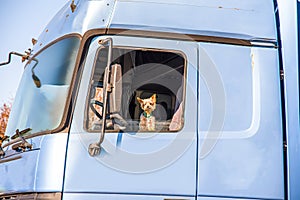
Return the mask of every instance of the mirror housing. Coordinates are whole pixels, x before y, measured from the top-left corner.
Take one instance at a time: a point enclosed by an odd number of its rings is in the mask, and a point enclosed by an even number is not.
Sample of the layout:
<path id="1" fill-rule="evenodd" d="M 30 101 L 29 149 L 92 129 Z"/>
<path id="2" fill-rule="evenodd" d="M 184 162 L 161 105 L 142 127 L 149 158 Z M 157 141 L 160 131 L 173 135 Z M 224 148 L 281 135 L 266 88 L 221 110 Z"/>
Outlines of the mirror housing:
<path id="1" fill-rule="evenodd" d="M 121 109 L 122 88 L 122 69 L 120 64 L 115 64 L 111 66 L 110 83 L 112 86 L 109 102 L 110 109 L 110 113 L 119 113 Z"/>

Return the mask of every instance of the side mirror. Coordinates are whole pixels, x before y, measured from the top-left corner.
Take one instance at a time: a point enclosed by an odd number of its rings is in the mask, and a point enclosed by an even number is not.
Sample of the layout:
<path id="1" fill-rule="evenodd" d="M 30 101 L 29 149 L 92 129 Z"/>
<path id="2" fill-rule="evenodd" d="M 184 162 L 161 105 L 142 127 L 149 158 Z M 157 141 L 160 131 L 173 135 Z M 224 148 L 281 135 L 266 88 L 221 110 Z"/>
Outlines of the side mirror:
<path id="1" fill-rule="evenodd" d="M 100 137 L 98 142 L 92 143 L 89 146 L 88 151 L 90 156 L 95 156 L 100 154 L 101 149 L 101 145 L 104 139 L 105 134 L 106 122 L 108 118 L 112 119 L 114 127 L 118 129 L 122 130 L 126 128 L 127 123 L 122 117 L 119 113 L 121 109 L 122 87 L 122 69 L 121 65 L 117 64 L 111 65 L 112 59 L 112 50 L 113 42 L 112 38 L 107 38 L 98 42 L 100 46 L 99 51 L 102 50 L 107 59 L 106 65 L 104 73 L 103 84 L 103 104 L 101 119 L 102 117 L 102 123 Z"/>
<path id="2" fill-rule="evenodd" d="M 101 145 L 104 139 L 105 134 L 106 120 L 107 115 L 108 99 L 109 92 L 111 92 L 111 88 L 112 88 L 110 83 L 111 75 L 111 70 L 112 54 L 112 50 L 113 42 L 112 38 L 107 38 L 103 40 L 99 40 L 100 49 L 101 48 L 108 48 L 107 62 L 106 65 L 104 74 L 103 87 L 103 98 L 102 121 L 101 132 L 100 137 L 98 142 L 92 143 L 89 146 L 88 151 L 90 156 L 95 156 L 99 154 L 100 154 L 101 149 Z"/>
<path id="3" fill-rule="evenodd" d="M 99 49 L 102 49 L 102 52 L 107 52 L 107 61 L 104 73 L 103 88 L 104 86 L 103 95 L 104 99 L 103 103 L 105 108 L 105 101 L 109 99 L 109 101 L 107 101 L 108 110 L 108 114 L 113 113 L 119 113 L 121 109 L 122 87 L 122 68 L 120 64 L 115 64 L 111 65 L 112 61 L 112 47 L 113 45 L 112 38 L 107 38 L 99 41 L 100 47 Z M 103 51 L 103 48 L 107 50 Z"/>
<path id="4" fill-rule="evenodd" d="M 110 102 L 109 104 L 111 113 L 119 113 L 121 109 L 122 88 L 122 69 L 120 64 L 115 64 L 111 66 L 111 73 L 110 82 L 112 86 L 112 87 L 110 95 Z"/>

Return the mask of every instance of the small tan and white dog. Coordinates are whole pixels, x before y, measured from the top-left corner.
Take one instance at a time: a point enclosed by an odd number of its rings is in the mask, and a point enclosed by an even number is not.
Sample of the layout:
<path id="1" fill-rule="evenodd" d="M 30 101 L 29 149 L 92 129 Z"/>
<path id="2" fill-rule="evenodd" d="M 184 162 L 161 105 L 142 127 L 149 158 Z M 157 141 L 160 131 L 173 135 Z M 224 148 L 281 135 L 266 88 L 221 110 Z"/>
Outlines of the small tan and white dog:
<path id="1" fill-rule="evenodd" d="M 155 131 L 155 118 L 152 114 L 156 107 L 156 94 L 153 94 L 150 98 L 144 99 L 137 97 L 137 99 L 140 104 L 141 109 L 144 111 L 141 115 L 140 118 L 139 129 L 142 131 Z"/>

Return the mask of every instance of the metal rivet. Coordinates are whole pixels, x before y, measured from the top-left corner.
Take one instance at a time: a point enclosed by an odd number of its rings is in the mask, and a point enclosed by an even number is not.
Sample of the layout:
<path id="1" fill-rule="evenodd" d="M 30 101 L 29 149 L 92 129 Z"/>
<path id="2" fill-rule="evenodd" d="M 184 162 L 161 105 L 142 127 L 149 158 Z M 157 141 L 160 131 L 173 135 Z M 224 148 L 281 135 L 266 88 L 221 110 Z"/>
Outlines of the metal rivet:
<path id="1" fill-rule="evenodd" d="M 34 46 L 37 42 L 38 41 L 34 38 L 32 38 L 32 43 Z"/>

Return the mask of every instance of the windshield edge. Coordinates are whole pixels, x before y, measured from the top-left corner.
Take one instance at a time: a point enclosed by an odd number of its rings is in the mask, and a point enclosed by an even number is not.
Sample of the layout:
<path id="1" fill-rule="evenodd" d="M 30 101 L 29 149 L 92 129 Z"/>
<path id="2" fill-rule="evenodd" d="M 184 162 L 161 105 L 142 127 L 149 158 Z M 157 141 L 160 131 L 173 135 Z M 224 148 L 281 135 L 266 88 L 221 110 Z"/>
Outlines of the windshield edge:
<path id="1" fill-rule="evenodd" d="M 58 38 L 49 43 L 32 56 L 25 65 L 24 69 L 40 54 L 54 44 L 67 38 L 75 37 L 79 38 L 79 49 L 78 47 L 75 63 L 74 70 L 72 74 L 72 79 L 70 83 L 70 87 L 68 93 L 67 99 L 66 100 L 62 118 L 60 124 L 55 128 L 51 130 L 48 130 L 36 132 L 22 137 L 26 138 L 24 139 L 28 139 L 39 136 L 49 134 L 60 132 L 67 132 L 66 128 L 68 127 L 67 122 L 71 99 L 72 99 L 75 80 L 77 75 L 78 68 L 80 59 L 81 59 L 82 47 L 82 39 L 83 37 L 79 34 L 75 33 L 71 33 Z M 11 145 L 21 141 L 21 138 L 17 138 L 12 140 L 2 145 L 3 149 L 4 148 Z"/>

